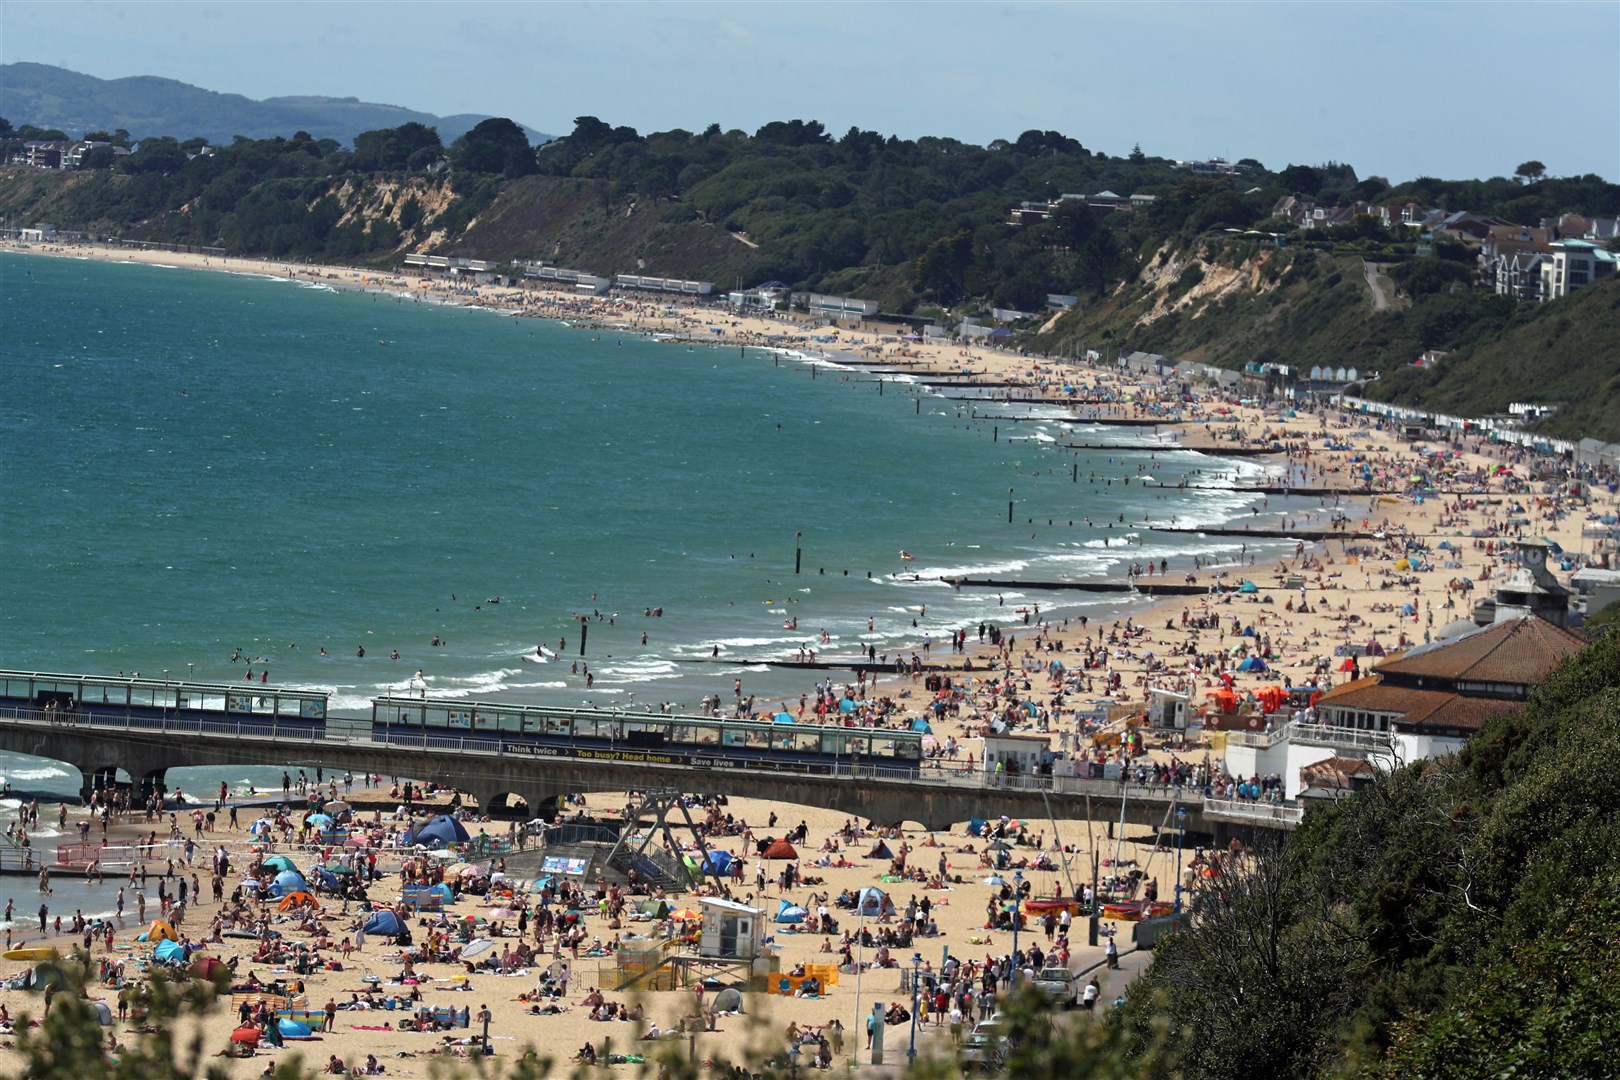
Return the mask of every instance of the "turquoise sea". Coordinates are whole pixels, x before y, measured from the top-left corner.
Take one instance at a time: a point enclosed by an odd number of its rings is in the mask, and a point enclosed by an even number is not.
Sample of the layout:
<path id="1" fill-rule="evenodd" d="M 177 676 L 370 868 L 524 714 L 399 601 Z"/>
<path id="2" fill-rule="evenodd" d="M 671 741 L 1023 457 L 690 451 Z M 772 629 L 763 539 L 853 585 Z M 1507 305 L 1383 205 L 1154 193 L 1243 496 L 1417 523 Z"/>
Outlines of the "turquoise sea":
<path id="1" fill-rule="evenodd" d="M 1237 542 L 1148 532 L 1144 522 L 1220 523 L 1251 505 L 1236 493 L 1146 492 L 1139 477 L 1254 468 L 1178 450 L 1062 451 L 1061 442 L 1141 441 L 1140 430 L 1066 424 L 1051 411 L 978 405 L 1003 419 L 974 419 L 971 405 L 792 354 L 677 343 L 251 276 L 7 254 L 0 261 L 0 667 L 241 682 L 248 668 L 276 683 L 328 687 L 337 713 L 364 715 L 371 695 L 413 687 L 418 669 L 431 696 L 638 707 L 667 700 L 689 708 L 741 675 L 749 693 L 797 696 L 816 676 L 759 667 L 806 644 L 825 656 L 848 656 L 869 642 L 888 655 L 982 620 L 1017 621 L 1016 609 L 1038 602 L 1044 614 L 1114 613 L 1119 603 L 1079 594 L 969 591 L 906 579 L 944 574 L 1054 580 L 1117 572 L 1131 561 L 1236 555 Z M 589 690 L 578 662 L 581 614 L 588 617 Z M 22 786 L 54 788 L 51 767 L 42 764 Z M 0 761 L 15 784 L 23 763 Z"/>

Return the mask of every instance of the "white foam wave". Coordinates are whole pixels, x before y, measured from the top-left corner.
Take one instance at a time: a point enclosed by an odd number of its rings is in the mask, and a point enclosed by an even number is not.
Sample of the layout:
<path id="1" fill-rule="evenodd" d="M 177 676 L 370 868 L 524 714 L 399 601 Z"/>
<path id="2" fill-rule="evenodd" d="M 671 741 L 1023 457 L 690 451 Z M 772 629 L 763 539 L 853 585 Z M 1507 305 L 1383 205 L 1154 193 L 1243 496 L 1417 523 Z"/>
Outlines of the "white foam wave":
<path id="1" fill-rule="evenodd" d="M 41 781 L 61 777 L 66 777 L 71 775 L 70 771 L 53 765 L 45 765 L 37 767 L 5 770 L 5 778 L 14 783 L 24 783 Z"/>

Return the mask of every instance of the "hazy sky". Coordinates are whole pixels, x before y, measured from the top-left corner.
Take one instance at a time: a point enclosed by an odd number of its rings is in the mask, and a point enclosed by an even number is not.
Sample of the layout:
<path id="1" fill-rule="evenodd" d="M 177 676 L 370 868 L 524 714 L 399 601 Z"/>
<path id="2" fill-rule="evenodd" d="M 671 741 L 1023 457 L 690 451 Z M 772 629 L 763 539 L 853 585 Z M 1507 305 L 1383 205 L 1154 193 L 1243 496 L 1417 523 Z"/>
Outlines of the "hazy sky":
<path id="1" fill-rule="evenodd" d="M 1452 178 L 1508 175 L 1525 159 L 1543 160 L 1552 175 L 1594 173 L 1620 179 L 1620 2 L 1474 3 L 1112 3 L 675 3 L 288 2 L 88 3 L 5 0 L 0 7 L 0 59 L 56 64 L 105 78 L 149 73 L 255 98 L 300 94 L 351 96 L 433 112 L 504 114 L 545 132 L 566 133 L 580 114 L 649 131 L 721 125 L 749 130 L 776 119 L 817 119 L 836 135 L 854 125 L 904 137 L 940 135 L 981 144 L 1032 128 L 1056 129 L 1110 155 L 1142 149 L 1171 158 L 1254 157 L 1269 167 L 1338 160 L 1397 182 L 1422 174 Z"/>

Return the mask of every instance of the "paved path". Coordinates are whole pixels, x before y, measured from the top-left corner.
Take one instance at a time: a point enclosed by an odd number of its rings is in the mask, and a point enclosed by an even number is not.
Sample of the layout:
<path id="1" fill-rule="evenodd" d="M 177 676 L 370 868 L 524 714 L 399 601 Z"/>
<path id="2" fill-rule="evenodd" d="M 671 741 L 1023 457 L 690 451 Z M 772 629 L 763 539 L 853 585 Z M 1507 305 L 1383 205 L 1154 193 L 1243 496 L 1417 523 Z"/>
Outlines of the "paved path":
<path id="1" fill-rule="evenodd" d="M 1367 260 L 1363 260 L 1364 273 L 1373 297 L 1373 306 L 1375 310 L 1386 310 L 1389 306 L 1389 300 L 1380 284 L 1377 264 Z"/>
<path id="2" fill-rule="evenodd" d="M 1109 971 L 1102 961 L 1082 969 L 1076 977 L 1082 985 L 1097 974 L 1101 992 L 1095 1014 L 1089 1015 L 1077 1008 L 1057 1015 L 1061 1023 L 1071 1025 L 1090 1021 L 1093 1015 L 1100 1015 L 1113 1009 L 1115 1000 L 1123 995 L 1130 984 L 1140 978 L 1153 959 L 1152 950 L 1132 948 L 1127 940 L 1127 948 L 1120 951 L 1118 971 Z M 863 1050 L 852 1066 L 852 1075 L 863 1078 L 900 1077 L 905 1070 L 910 1028 L 906 1025 L 888 1029 L 886 1033 L 885 1062 L 882 1066 L 869 1064 L 870 1054 Z M 917 1027 L 918 1057 L 952 1055 L 948 1026 L 930 1024 Z M 910 1008 L 905 995 L 897 991 L 891 994 L 879 994 L 875 999 L 898 1001 Z M 864 1031 L 858 1045 L 864 1045 Z M 1076 929 L 1083 933 L 1083 927 L 1078 923 Z"/>

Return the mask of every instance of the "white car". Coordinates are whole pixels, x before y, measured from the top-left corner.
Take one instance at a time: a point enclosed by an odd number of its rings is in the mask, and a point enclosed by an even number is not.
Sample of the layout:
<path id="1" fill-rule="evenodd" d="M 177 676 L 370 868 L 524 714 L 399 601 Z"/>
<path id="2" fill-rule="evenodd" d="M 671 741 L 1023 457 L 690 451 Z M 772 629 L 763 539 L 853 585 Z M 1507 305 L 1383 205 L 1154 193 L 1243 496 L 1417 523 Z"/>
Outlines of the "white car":
<path id="1" fill-rule="evenodd" d="M 1070 1007 L 1076 1003 L 1076 982 L 1074 974 L 1065 967 L 1047 967 L 1039 971 L 1034 980 L 1035 987 L 1044 994 L 1055 1004 L 1063 1008 Z"/>

